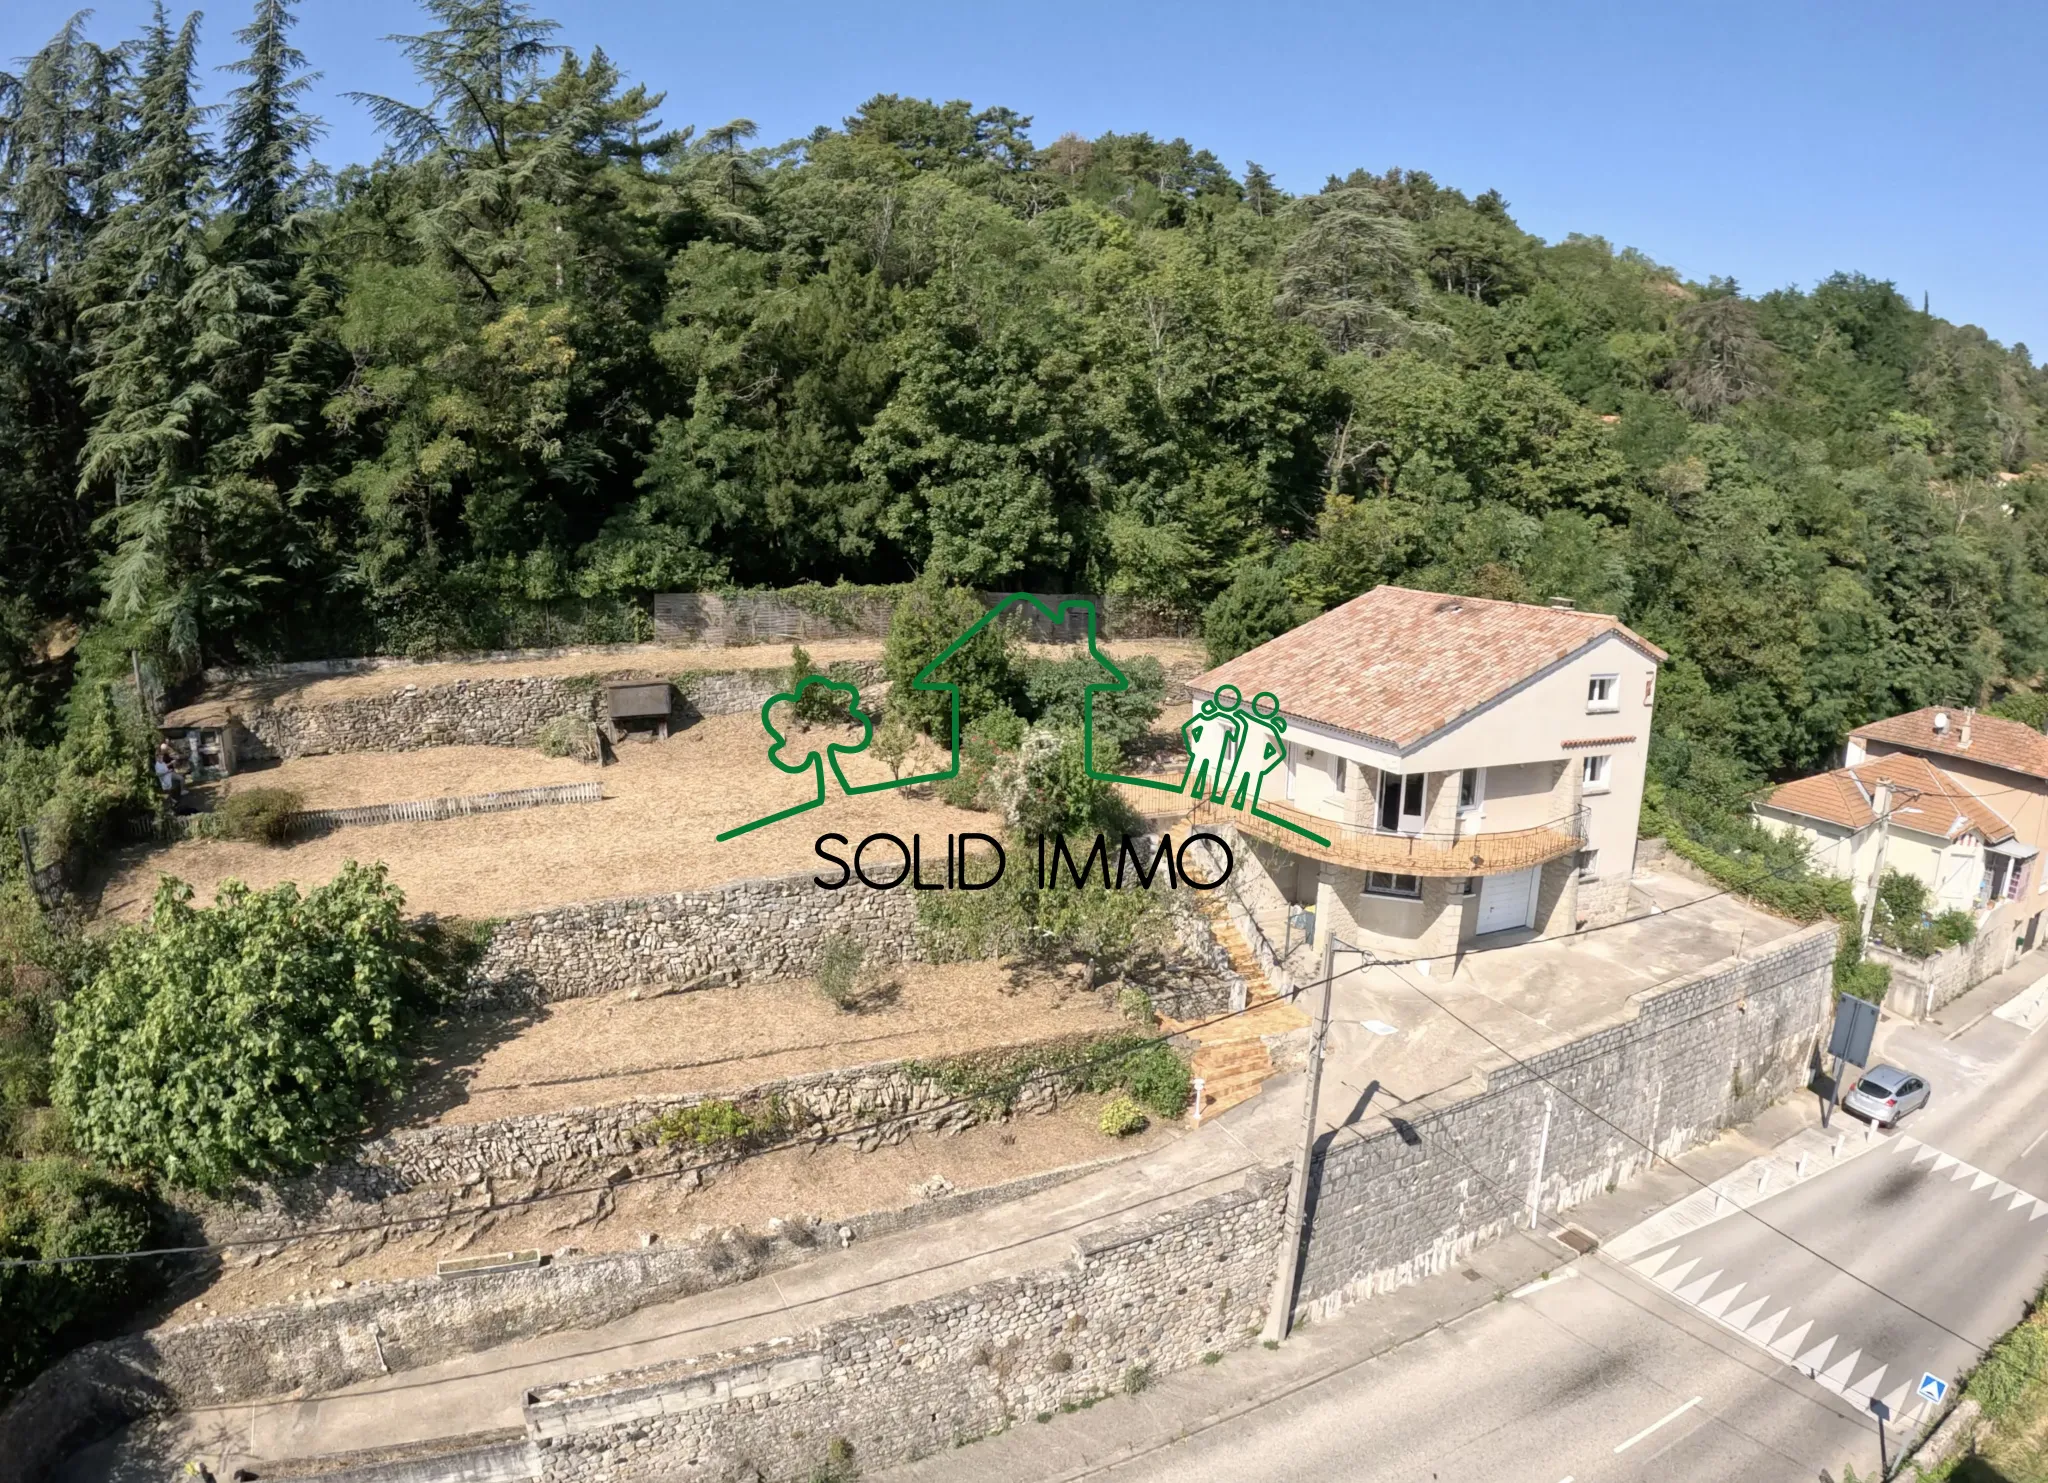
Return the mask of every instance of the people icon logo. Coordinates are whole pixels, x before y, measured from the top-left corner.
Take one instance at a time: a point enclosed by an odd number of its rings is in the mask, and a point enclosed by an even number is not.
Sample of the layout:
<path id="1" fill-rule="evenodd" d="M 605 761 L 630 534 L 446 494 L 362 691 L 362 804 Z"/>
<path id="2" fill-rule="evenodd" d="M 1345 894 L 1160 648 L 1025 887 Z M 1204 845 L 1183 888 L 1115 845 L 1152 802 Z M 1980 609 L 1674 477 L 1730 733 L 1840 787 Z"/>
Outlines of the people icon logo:
<path id="1" fill-rule="evenodd" d="M 1033 612 L 1056 630 L 1079 622 L 1089 656 L 1106 677 L 1083 688 L 1083 740 L 1086 771 L 1097 780 L 1174 793 L 1256 816 L 1328 848 L 1329 840 L 1260 807 L 1265 779 L 1286 760 L 1285 723 L 1277 696 L 1261 691 L 1246 708 L 1237 687 L 1225 685 L 1181 728 L 1188 750 L 1188 764 L 1180 781 L 1124 775 L 1096 767 L 1095 708 L 1098 695 L 1126 692 L 1130 681 L 1100 647 L 1097 609 L 1091 600 L 1069 598 L 1052 605 L 1030 594 L 1019 593 L 1003 598 L 912 678 L 913 689 L 947 696 L 949 749 L 946 766 L 936 771 L 866 783 L 849 781 L 842 760 L 865 751 L 874 737 L 874 720 L 863 710 L 857 685 L 821 676 L 807 676 L 794 690 L 769 697 L 760 710 L 763 728 L 769 735 L 768 761 L 785 774 L 809 772 L 815 781 L 812 797 L 717 835 L 722 843 L 820 806 L 828 797 L 827 769 L 848 797 L 951 779 L 960 769 L 963 733 L 959 685 L 941 677 L 946 663 L 989 626 L 1013 611 Z M 858 737 L 810 747 L 800 757 L 774 718 L 778 706 L 798 704 L 814 686 L 837 694 Z"/>

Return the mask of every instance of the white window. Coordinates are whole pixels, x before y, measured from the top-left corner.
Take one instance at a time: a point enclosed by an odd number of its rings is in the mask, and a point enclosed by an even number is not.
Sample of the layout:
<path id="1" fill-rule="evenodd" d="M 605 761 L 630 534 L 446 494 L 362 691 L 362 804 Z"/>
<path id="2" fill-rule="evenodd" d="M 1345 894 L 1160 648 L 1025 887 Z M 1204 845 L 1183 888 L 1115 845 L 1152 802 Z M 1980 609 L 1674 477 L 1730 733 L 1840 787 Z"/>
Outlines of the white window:
<path id="1" fill-rule="evenodd" d="M 1597 877 L 1598 849 L 1587 848 L 1579 851 L 1577 861 L 1578 875 L 1581 882 L 1591 882 Z"/>
<path id="2" fill-rule="evenodd" d="M 1483 812 L 1485 777 L 1485 770 L 1481 768 L 1465 768 L 1460 773 L 1458 813 L 1461 818 L 1479 817 Z"/>
<path id="3" fill-rule="evenodd" d="M 1611 754 L 1595 754 L 1586 756 L 1582 760 L 1582 791 L 1587 793 L 1604 792 L 1610 788 Z"/>
<path id="4" fill-rule="evenodd" d="M 1366 894 L 1407 898 L 1417 898 L 1421 895 L 1420 879 L 1415 876 L 1373 871 L 1366 874 Z"/>
<path id="5" fill-rule="evenodd" d="M 1619 710 L 1618 685 L 1619 675 L 1595 675 L 1589 679 L 1586 708 L 1588 712 L 1614 712 Z"/>
<path id="6" fill-rule="evenodd" d="M 1421 829 L 1424 813 L 1425 774 L 1381 774 L 1378 824 L 1381 832 L 1416 832 Z"/>

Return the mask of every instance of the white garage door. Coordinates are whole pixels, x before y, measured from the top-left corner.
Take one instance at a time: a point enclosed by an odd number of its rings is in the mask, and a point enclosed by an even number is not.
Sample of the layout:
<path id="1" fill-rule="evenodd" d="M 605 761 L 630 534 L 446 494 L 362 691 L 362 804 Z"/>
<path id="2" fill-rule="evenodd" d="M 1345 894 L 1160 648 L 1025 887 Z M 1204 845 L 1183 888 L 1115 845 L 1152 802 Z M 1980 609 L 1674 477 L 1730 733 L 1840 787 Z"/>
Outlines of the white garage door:
<path id="1" fill-rule="evenodd" d="M 1482 878 L 1476 935 L 1528 926 L 1539 870 L 1533 867 L 1522 871 Z"/>

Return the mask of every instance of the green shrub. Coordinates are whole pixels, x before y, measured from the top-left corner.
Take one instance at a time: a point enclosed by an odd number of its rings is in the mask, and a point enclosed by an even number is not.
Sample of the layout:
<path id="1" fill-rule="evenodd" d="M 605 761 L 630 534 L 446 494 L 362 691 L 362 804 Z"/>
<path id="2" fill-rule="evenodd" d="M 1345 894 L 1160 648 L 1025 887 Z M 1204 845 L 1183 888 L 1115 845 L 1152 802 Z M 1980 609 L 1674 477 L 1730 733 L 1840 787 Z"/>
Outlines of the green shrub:
<path id="1" fill-rule="evenodd" d="M 989 790 L 989 779 L 1020 746 L 1027 730 L 1026 723 L 1006 706 L 999 705 L 965 727 L 960 764 L 954 776 L 938 784 L 939 795 L 947 804 L 964 809 L 992 809 L 999 806 Z M 892 690 L 891 718 L 901 713 Z"/>
<path id="2" fill-rule="evenodd" d="M 922 578 L 908 589 L 894 609 L 884 647 L 883 667 L 891 686 L 891 705 L 901 707 L 908 722 L 947 745 L 951 744 L 951 708 L 948 692 L 915 690 L 915 677 L 984 616 L 986 608 L 972 590 L 946 586 L 935 576 Z M 1007 634 L 1001 623 L 990 623 L 963 648 L 946 659 L 939 679 L 958 688 L 961 726 L 966 726 L 1002 705 L 1014 708 L 1019 689 Z"/>
<path id="3" fill-rule="evenodd" d="M 68 1158 L 48 1158 L 19 1161 L 0 1158 L 0 1258 L 19 1260 L 135 1250 L 149 1245 L 153 1226 L 150 1202 L 138 1183 L 105 1177 Z M 156 1287 L 158 1274 L 150 1261 L 113 1261 L 44 1266 L 0 1267 L 0 1398 L 35 1374 L 61 1352 L 128 1313 Z"/>
<path id="4" fill-rule="evenodd" d="M 52 1092 L 82 1152 L 114 1166 L 155 1171 L 175 1184 L 216 1191 L 240 1176 L 288 1173 L 322 1163 L 336 1142 L 362 1131 L 375 1098 L 398 1090 L 403 1078 L 402 1038 L 411 1020 L 435 995 L 384 869 L 348 863 L 333 881 L 303 894 L 290 882 L 260 893 L 226 881 L 213 907 L 195 908 L 190 887 L 167 877 L 160 886 L 147 925 L 114 934 L 105 966 L 57 1013 Z"/>
<path id="5" fill-rule="evenodd" d="M 1107 1137 L 1121 1138 L 1143 1131 L 1148 1125 L 1146 1114 L 1130 1096 L 1121 1093 L 1110 1098 L 1103 1106 L 1098 1122 L 1099 1130 Z"/>
<path id="6" fill-rule="evenodd" d="M 1934 935 L 1943 946 L 1953 946 L 1966 945 L 1974 941 L 1977 931 L 1976 919 L 1970 912 L 1960 909 L 1950 909 L 1936 916 L 1930 924 Z"/>
<path id="7" fill-rule="evenodd" d="M 1152 1043 L 1125 1057 L 1118 1071 L 1119 1080 L 1130 1096 L 1149 1111 L 1163 1118 L 1176 1118 L 1184 1112 L 1192 1098 L 1192 1079 L 1189 1064 L 1164 1043 Z"/>
<path id="8" fill-rule="evenodd" d="M 551 718 L 541 728 L 536 737 L 535 746 L 544 756 L 593 761 L 599 756 L 596 724 L 587 716 L 568 714 Z"/>
<path id="9" fill-rule="evenodd" d="M 859 942 L 846 933 L 838 933 L 828 938 L 821 950 L 815 972 L 821 992 L 839 1009 L 848 1010 L 856 1006 L 858 978 L 865 960 L 865 950 Z"/>
<path id="10" fill-rule="evenodd" d="M 1156 1009 L 1149 993 L 1136 985 L 1125 984 L 1119 991 L 1117 997 L 1117 1008 L 1120 1013 L 1146 1027 L 1152 1026 L 1156 1019 Z"/>
<path id="11" fill-rule="evenodd" d="M 1302 623 L 1309 616 L 1290 593 L 1282 577 L 1267 565 L 1249 565 L 1243 567 L 1227 588 L 1209 605 L 1203 616 L 1203 636 L 1211 665 L 1218 665 L 1260 645 Z"/>
<path id="12" fill-rule="evenodd" d="M 214 813 L 212 831 L 217 837 L 278 847 L 290 843 L 296 827 L 296 817 L 303 809 L 303 797 L 293 790 L 271 787 L 258 787 L 229 794 Z"/>
<path id="13" fill-rule="evenodd" d="M 784 687 L 785 693 L 797 696 L 792 709 L 797 720 L 805 726 L 843 721 L 847 718 L 847 709 L 843 694 L 825 685 L 804 686 L 804 681 L 821 676 L 809 654 L 801 645 L 792 645 L 790 667 Z"/>
<path id="14" fill-rule="evenodd" d="M 743 1103 L 722 1099 L 708 1099 L 666 1112 L 649 1126 L 659 1144 L 691 1144 L 702 1148 L 750 1146 L 771 1140 L 790 1127 L 789 1115 L 779 1098 L 769 1097 Z"/>

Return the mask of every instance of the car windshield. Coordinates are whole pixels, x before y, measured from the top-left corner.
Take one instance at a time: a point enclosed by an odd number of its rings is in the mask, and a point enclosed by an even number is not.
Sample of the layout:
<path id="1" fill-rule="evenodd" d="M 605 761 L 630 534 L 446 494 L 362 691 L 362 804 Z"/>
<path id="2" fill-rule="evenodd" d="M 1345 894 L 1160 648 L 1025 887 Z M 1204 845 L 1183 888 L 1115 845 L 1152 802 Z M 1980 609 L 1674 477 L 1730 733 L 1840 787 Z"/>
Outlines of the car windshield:
<path id="1" fill-rule="evenodd" d="M 1861 1092 L 1882 1097 L 1889 1097 L 1895 1093 L 1896 1083 L 1889 1077 L 1874 1073 L 1866 1076 L 1859 1082 L 1856 1089 Z"/>

